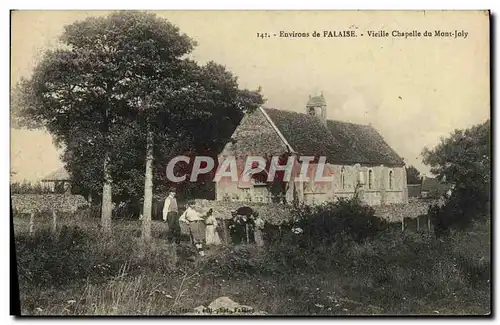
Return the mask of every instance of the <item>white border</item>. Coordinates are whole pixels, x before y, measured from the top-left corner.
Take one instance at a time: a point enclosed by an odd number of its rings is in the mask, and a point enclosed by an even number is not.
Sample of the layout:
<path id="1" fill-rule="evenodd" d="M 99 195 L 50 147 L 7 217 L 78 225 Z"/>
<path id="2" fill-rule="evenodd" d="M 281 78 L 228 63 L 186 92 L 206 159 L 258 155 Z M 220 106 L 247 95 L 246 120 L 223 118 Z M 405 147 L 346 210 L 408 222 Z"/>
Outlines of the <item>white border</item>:
<path id="1" fill-rule="evenodd" d="M 207 9 L 213 10 L 218 9 L 297 9 L 351 9 L 355 10 L 368 9 L 426 9 L 431 10 L 456 9 L 492 9 L 493 14 L 500 12 L 498 0 L 454 1 L 445 2 L 433 0 L 405 1 L 338 1 L 327 5 L 325 1 L 311 0 L 300 2 L 277 2 L 272 3 L 268 0 L 238 1 L 221 1 L 185 0 L 174 3 L 170 2 L 145 0 L 139 1 L 126 1 L 107 2 L 100 0 L 89 0 L 76 2 L 64 1 L 46 1 L 41 2 L 37 1 L 6 1 L 2 2 L 3 9 L 1 13 L 2 39 L 3 49 L 1 53 L 3 57 L 2 74 L 3 105 L 1 122 L 5 125 L 1 129 L 2 135 L 0 139 L 4 148 L 10 148 L 9 118 L 8 113 L 9 102 L 10 64 L 8 65 L 10 55 L 9 38 L 10 24 L 9 20 L 10 14 L 8 9 L 84 9 L 88 10 L 97 9 Z M 1 162 L 3 168 L 0 198 L 5 214 L 3 218 L 4 222 L 1 228 L 3 234 L 2 238 L 10 238 L 9 219 L 6 215 L 10 206 L 7 168 L 10 172 L 9 154 L 5 154 Z M 13 318 L 7 316 L 9 312 L 9 269 L 4 267 L 2 271 L 2 289 L 1 301 L 3 321 L 14 322 Z M 9 244 L 5 241 L 1 246 L 2 250 L 1 261 L 7 261 L 9 257 Z M 435 319 L 420 319 L 419 322 L 434 323 L 443 322 L 443 320 Z M 109 320 L 101 319 L 92 319 L 96 324 L 103 323 Z M 498 32 L 494 34 L 494 43 L 498 44 Z M 61 323 L 71 323 L 75 320 L 64 319 Z M 244 320 L 233 319 L 232 322 L 238 323 L 248 321 Z M 144 321 L 135 319 L 130 322 L 139 324 Z M 499 86 L 497 82 L 494 91 L 498 94 Z M 219 319 L 205 320 L 211 322 L 218 323 Z M 280 321 L 279 319 L 269 319 L 273 322 Z M 496 220 L 496 231 L 500 222 Z M 454 322 L 456 318 L 448 320 Z M 161 322 L 168 321 L 162 318 Z M 175 321 L 169 318 L 169 322 Z M 494 142 L 498 141 L 496 136 Z M 498 266 L 493 269 L 498 270 Z M 358 322 L 363 320 L 354 320 Z"/>

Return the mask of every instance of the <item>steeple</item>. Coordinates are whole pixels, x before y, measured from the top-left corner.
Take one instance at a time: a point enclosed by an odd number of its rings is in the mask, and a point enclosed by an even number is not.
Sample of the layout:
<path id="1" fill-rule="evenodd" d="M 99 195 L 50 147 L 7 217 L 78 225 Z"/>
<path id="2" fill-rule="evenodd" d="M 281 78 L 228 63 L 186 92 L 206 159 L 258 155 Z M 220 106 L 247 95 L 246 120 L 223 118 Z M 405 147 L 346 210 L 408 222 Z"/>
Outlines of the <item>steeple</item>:
<path id="1" fill-rule="evenodd" d="M 306 113 L 312 116 L 314 116 L 321 120 L 321 122 L 325 124 L 326 125 L 327 118 L 326 117 L 326 102 L 323 95 L 323 91 L 319 96 L 313 96 L 309 95 L 309 100 L 307 101 L 306 108 Z"/>

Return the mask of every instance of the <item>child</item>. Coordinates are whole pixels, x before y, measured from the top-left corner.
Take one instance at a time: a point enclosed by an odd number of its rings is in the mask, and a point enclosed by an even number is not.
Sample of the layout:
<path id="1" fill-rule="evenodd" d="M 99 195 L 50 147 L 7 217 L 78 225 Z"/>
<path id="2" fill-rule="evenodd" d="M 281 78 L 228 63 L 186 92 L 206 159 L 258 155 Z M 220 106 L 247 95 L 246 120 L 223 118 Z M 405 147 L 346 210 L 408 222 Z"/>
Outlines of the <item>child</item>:
<path id="1" fill-rule="evenodd" d="M 207 217 L 205 221 L 206 228 L 205 233 L 206 241 L 206 245 L 220 245 L 221 241 L 218 232 L 217 233 L 218 222 L 214 215 L 213 214 L 213 209 L 210 209 L 207 214 Z"/>

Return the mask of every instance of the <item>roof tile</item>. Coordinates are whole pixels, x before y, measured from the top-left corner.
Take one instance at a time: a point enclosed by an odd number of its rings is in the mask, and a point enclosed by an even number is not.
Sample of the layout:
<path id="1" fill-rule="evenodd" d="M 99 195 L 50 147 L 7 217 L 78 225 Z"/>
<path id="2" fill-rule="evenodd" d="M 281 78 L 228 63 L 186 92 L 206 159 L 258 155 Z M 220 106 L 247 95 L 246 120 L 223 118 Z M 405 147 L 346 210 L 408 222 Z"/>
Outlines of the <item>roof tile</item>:
<path id="1" fill-rule="evenodd" d="M 386 143 L 382 137 L 372 126 L 328 120 L 326 126 L 316 117 L 301 113 L 269 108 L 263 108 L 295 151 L 302 155 L 321 156 L 326 156 L 329 163 L 349 163 L 382 164 L 391 166 L 401 166 L 405 163 L 392 148 Z"/>

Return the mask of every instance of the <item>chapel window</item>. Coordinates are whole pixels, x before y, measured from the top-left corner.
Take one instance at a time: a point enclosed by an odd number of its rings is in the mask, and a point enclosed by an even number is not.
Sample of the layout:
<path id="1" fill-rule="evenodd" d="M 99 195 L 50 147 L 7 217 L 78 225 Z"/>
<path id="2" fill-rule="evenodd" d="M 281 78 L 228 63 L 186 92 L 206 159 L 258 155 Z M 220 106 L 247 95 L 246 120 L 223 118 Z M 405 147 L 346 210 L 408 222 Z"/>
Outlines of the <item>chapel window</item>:
<path id="1" fill-rule="evenodd" d="M 373 185 L 373 171 L 370 169 L 368 172 L 368 188 L 371 189 L 372 189 Z"/>

